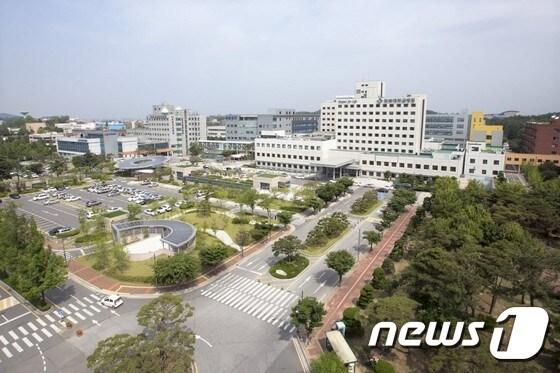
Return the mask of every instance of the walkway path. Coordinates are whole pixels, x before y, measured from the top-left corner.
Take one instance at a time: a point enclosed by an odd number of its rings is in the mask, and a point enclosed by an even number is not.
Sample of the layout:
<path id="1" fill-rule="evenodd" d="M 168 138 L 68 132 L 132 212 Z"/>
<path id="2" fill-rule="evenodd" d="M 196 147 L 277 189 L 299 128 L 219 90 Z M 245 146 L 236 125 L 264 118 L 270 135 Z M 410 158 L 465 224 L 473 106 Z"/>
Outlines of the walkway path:
<path id="1" fill-rule="evenodd" d="M 226 245 L 231 247 L 238 251 L 242 250 L 241 249 L 239 245 L 235 243 L 228 233 L 223 230 L 215 230 L 209 228 L 205 230 L 206 233 L 216 238 Z"/>
<path id="2" fill-rule="evenodd" d="M 306 348 L 307 355 L 310 360 L 316 358 L 323 350 L 322 344 L 324 340 L 326 331 L 329 331 L 334 323 L 342 318 L 342 313 L 344 309 L 352 305 L 359 296 L 362 287 L 371 280 L 374 268 L 380 267 L 385 258 L 389 255 L 395 243 L 403 234 L 416 211 L 416 205 L 408 207 L 410 208 L 398 218 L 388 230 L 384 233 L 383 237 L 374 250 L 362 257 L 350 274 L 346 276 L 341 285 L 336 291 L 331 294 L 330 298 L 325 306 L 327 313 L 324 319 L 323 326 L 312 333 L 311 338 Z"/>

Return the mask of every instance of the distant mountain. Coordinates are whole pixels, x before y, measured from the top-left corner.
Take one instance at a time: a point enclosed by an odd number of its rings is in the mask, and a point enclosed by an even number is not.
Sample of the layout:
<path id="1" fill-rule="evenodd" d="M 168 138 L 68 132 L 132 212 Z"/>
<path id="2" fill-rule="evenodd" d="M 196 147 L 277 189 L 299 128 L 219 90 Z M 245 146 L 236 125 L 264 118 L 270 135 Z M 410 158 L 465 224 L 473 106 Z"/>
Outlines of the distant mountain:
<path id="1" fill-rule="evenodd" d="M 18 115 L 14 115 L 6 113 L 0 113 L 0 120 L 6 120 L 12 118 L 20 116 Z"/>

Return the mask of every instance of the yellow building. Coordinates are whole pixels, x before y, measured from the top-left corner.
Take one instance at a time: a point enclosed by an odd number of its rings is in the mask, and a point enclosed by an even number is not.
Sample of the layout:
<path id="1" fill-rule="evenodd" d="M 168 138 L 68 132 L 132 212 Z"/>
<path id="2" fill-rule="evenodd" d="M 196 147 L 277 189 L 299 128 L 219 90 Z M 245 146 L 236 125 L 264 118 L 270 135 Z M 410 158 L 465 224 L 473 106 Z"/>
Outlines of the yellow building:
<path id="1" fill-rule="evenodd" d="M 502 146 L 503 138 L 503 129 L 502 125 L 487 125 L 484 116 L 484 112 L 471 112 L 470 117 L 469 140 L 472 141 L 485 142 L 489 145 L 494 146 Z"/>

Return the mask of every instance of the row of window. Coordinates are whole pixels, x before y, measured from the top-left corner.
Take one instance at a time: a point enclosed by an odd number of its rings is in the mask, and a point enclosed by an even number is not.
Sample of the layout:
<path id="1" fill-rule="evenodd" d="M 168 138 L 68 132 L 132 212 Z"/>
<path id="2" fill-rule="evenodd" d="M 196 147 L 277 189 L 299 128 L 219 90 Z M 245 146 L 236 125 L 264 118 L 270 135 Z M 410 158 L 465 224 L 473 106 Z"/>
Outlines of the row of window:
<path id="1" fill-rule="evenodd" d="M 371 143 L 386 145 L 384 144 L 391 145 L 414 146 L 414 142 L 408 142 L 408 145 L 406 142 L 390 141 L 384 142 L 386 141 L 380 141 L 376 140 L 372 142 L 372 140 L 367 140 L 367 144 L 373 144 Z M 340 139 L 336 141 L 339 143 L 361 143 L 366 144 L 366 140 L 355 140 L 355 141 L 351 139 L 347 140 L 348 139 Z"/>
<path id="2" fill-rule="evenodd" d="M 317 156 L 317 157 L 314 156 L 285 154 L 267 153 L 258 153 L 257 151 L 256 156 L 279 158 L 296 159 L 303 160 L 320 161 L 321 157 Z"/>
<path id="3" fill-rule="evenodd" d="M 256 148 L 261 148 L 259 147 L 266 148 L 291 149 L 308 150 L 320 150 L 322 146 L 318 145 L 317 146 L 313 145 L 300 145 L 269 143 L 262 143 L 256 142 L 255 145 Z"/>
<path id="4" fill-rule="evenodd" d="M 350 150 L 361 151 L 378 152 L 407 153 L 413 153 L 415 152 L 411 149 L 408 150 L 404 149 L 376 148 L 366 147 L 368 148 L 364 147 L 355 146 L 357 147 L 349 146 L 337 146 L 337 149 L 342 150 Z"/>
<path id="5" fill-rule="evenodd" d="M 416 164 L 400 162 L 399 163 L 395 162 L 381 161 L 366 160 L 362 160 L 362 165 L 378 166 L 391 167 L 407 168 L 412 169 L 419 169 L 439 171 L 448 171 L 448 168 L 450 172 L 456 172 L 456 166 L 449 166 L 451 167 L 445 166 L 434 165 L 422 164 Z"/>
<path id="6" fill-rule="evenodd" d="M 316 170 L 316 167 L 307 165 L 284 163 L 270 162 L 258 161 L 256 162 L 257 166 L 266 167 L 264 166 L 273 167 L 287 169 L 296 169 L 314 171 Z"/>
<path id="7" fill-rule="evenodd" d="M 393 133 L 387 133 L 389 134 L 384 133 L 378 134 L 380 133 L 345 133 L 339 132 L 338 131 L 337 136 L 356 136 L 365 138 L 368 137 L 393 137 Z M 394 136 L 396 138 L 411 138 L 411 139 L 415 137 L 414 134 L 403 134 L 395 133 Z"/>
<path id="8" fill-rule="evenodd" d="M 471 157 L 469 161 L 471 165 L 472 164 L 476 163 L 476 159 L 472 158 Z M 499 160 L 493 160 L 493 164 L 495 165 L 499 165 L 500 164 Z M 487 159 L 483 159 L 482 162 L 482 164 L 486 165 L 488 164 L 488 160 Z"/>
<path id="9" fill-rule="evenodd" d="M 375 108 L 384 107 L 409 107 L 409 104 L 405 103 L 405 104 L 396 103 L 398 104 L 389 104 L 385 103 L 381 104 L 377 103 L 378 104 L 347 104 L 341 105 L 343 104 L 338 104 L 338 108 L 344 107 L 346 108 L 350 107 L 351 108 L 357 107 L 355 108 L 360 108 L 360 107 L 364 108 L 371 107 L 369 108 L 377 107 Z M 410 107 L 416 107 L 416 103 L 412 103 L 411 102 Z"/>
<path id="10" fill-rule="evenodd" d="M 367 120 L 365 119 L 361 120 L 358 118 L 354 119 L 354 118 L 347 119 L 345 118 L 343 119 L 339 118 L 338 117 L 337 122 L 367 122 L 374 123 L 372 122 L 381 123 L 393 123 L 393 122 L 397 123 L 401 123 L 401 119 L 381 119 L 381 120 L 377 118 L 374 120 L 371 118 Z M 411 120 L 406 119 L 402 119 L 402 123 L 415 123 L 415 119 L 409 119 Z"/>

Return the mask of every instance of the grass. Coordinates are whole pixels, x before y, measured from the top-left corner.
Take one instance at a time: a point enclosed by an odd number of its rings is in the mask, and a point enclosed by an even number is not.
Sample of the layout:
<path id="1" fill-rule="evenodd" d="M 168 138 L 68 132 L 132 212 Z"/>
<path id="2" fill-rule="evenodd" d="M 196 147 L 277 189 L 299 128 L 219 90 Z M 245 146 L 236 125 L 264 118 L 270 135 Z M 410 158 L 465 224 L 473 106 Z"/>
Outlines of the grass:
<path id="1" fill-rule="evenodd" d="M 352 211 L 350 212 L 354 215 L 360 216 L 364 216 L 368 215 L 376 209 L 382 202 L 379 200 L 377 200 L 376 203 L 375 203 L 364 212 L 356 212 Z"/>
<path id="2" fill-rule="evenodd" d="M 271 209 L 281 210 L 285 210 L 293 212 L 299 212 L 303 211 L 307 208 L 303 206 L 302 207 L 302 203 L 297 203 L 293 201 L 288 201 L 278 198 L 273 198 L 272 201 L 271 205 Z"/>
<path id="3" fill-rule="evenodd" d="M 308 246 L 303 250 L 305 254 L 314 255 L 320 255 L 322 254 L 330 247 L 346 234 L 350 228 L 351 227 L 347 227 L 339 236 L 335 237 L 334 237 L 329 240 L 324 244 L 320 246 Z"/>
<path id="4" fill-rule="evenodd" d="M 309 260 L 303 256 L 299 255 L 291 261 L 287 261 L 285 258 L 281 260 L 276 263 L 269 269 L 269 273 L 274 277 L 281 279 L 289 279 L 293 278 L 303 271 L 309 264 Z M 277 273 L 276 274 L 276 270 L 280 270 L 284 271 L 287 275 L 283 276 Z"/>
<path id="5" fill-rule="evenodd" d="M 75 238 L 74 242 L 77 244 L 86 244 L 91 243 L 102 240 L 105 241 L 109 240 L 111 237 L 109 233 L 110 232 L 98 232 L 100 233 L 95 233 L 81 234 L 77 237 Z"/>
<path id="6" fill-rule="evenodd" d="M 208 217 L 201 216 L 196 212 L 191 212 L 183 215 L 182 220 L 192 224 L 198 229 L 214 229 L 223 230 L 234 240 L 239 232 L 242 230 L 250 231 L 253 227 L 249 224 L 233 224 L 230 217 L 213 212 Z"/>
<path id="7" fill-rule="evenodd" d="M 152 258 L 141 261 L 130 261 L 127 269 L 120 273 L 105 273 L 109 276 L 122 281 L 136 283 L 151 283 L 151 279 L 153 275 L 153 270 L 152 266 L 154 262 Z M 92 267 L 95 262 L 95 257 L 94 253 L 89 255 L 77 258 L 77 262 L 88 267 Z"/>
<path id="8" fill-rule="evenodd" d="M 116 211 L 115 211 L 103 214 L 102 216 L 106 217 L 107 218 L 112 218 L 123 215 L 127 214 L 127 212 L 119 210 L 118 210 Z"/>

